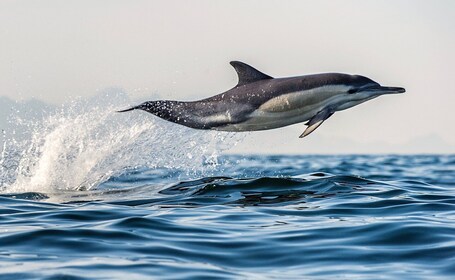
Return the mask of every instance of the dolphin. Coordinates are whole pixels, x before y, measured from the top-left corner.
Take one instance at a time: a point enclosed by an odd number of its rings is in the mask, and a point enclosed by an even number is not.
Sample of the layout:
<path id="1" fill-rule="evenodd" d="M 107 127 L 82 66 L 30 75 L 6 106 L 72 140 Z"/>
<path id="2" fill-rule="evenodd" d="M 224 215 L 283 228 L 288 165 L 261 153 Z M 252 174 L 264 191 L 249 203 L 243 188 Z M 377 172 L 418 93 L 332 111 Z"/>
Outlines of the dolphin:
<path id="1" fill-rule="evenodd" d="M 352 107 L 385 94 L 405 93 L 405 88 L 384 86 L 364 76 L 338 73 L 326 73 L 280 78 L 274 78 L 257 70 L 251 66 L 239 61 L 230 62 L 238 75 L 238 84 L 228 91 L 205 99 L 190 102 L 167 100 L 149 101 L 119 112 L 124 112 L 138 109 L 148 112 L 168 121 L 196 129 L 206 129 L 237 132 L 265 130 L 277 128 L 307 121 L 305 130 L 300 136 L 300 139 L 308 135 L 316 129 L 327 119 L 335 113 Z"/>

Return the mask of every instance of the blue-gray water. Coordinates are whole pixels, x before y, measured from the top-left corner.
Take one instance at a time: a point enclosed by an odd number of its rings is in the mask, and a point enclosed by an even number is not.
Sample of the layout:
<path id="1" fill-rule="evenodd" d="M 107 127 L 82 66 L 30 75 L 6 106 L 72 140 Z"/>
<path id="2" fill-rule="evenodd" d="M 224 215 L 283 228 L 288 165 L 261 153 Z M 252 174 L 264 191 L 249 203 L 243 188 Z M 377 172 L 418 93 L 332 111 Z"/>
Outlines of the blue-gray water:
<path id="1" fill-rule="evenodd" d="M 134 168 L 108 177 L 98 186 L 84 190 L 53 189 L 47 192 L 26 191 L 13 193 L 3 193 L 0 198 L 0 273 L 3 279 L 43 278 L 48 279 L 174 279 L 229 278 L 269 279 L 419 279 L 452 278 L 455 273 L 455 155 L 366 156 L 221 156 L 208 173 L 188 173 L 177 168 Z"/>

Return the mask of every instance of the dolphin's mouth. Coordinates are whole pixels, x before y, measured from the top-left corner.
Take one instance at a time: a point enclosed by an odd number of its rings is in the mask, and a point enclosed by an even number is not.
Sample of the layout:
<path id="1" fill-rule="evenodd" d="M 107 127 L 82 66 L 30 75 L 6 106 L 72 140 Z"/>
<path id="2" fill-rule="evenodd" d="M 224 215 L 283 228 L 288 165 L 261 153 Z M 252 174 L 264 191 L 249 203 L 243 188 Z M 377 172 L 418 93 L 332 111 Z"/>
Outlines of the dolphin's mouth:
<path id="1" fill-rule="evenodd" d="M 385 87 L 381 86 L 380 89 L 382 91 L 386 93 L 404 93 L 406 91 L 405 88 L 399 87 Z"/>
<path id="2" fill-rule="evenodd" d="M 406 91 L 405 88 L 399 87 L 392 87 L 376 85 L 374 86 L 363 89 L 365 91 L 373 92 L 381 95 L 384 94 L 396 94 L 403 93 Z"/>

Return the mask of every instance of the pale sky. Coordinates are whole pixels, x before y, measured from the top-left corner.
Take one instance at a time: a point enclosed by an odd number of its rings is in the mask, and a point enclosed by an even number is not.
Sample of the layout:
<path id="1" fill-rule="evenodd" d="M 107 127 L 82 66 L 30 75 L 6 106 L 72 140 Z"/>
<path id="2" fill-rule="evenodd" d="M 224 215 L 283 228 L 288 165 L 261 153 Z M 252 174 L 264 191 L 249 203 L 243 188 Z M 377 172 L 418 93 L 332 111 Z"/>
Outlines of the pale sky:
<path id="1" fill-rule="evenodd" d="M 237 78 L 228 61 L 241 60 L 274 77 L 291 76 L 325 72 L 338 72 L 364 75 L 384 85 L 405 87 L 407 91 L 404 95 L 384 96 L 345 111 L 336 113 L 308 138 L 302 140 L 298 137 L 306 126 L 299 124 L 276 130 L 247 134 L 245 141 L 235 148 L 233 152 L 316 153 L 340 153 L 455 152 L 455 69 L 455 1 L 346 1 L 150 1 L 68 1 L 54 0 L 42 1 L 0 0 L 0 95 L 15 99 L 37 98 L 58 105 L 76 96 L 90 96 L 109 87 L 121 87 L 135 100 L 142 101 L 153 98 L 192 100 L 220 93 L 235 85 Z"/>

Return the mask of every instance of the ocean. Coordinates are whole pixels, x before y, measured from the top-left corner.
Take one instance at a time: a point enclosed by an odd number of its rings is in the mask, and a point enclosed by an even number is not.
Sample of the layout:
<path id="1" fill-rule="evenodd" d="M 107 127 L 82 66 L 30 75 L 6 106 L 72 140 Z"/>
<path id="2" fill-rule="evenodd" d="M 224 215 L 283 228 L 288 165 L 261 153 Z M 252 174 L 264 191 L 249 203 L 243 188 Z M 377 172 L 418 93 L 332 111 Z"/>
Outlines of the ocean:
<path id="1" fill-rule="evenodd" d="M 112 110 L 99 110 L 99 106 L 82 102 L 55 111 L 40 119 L 16 120 L 17 133 L 4 136 L 0 162 L 0 279 L 436 279 L 452 279 L 455 274 L 455 155 L 227 155 L 224 150 L 243 139 L 235 133 L 203 132 L 168 124 L 144 114 L 121 115 L 113 113 L 118 104 L 110 104 Z"/>

